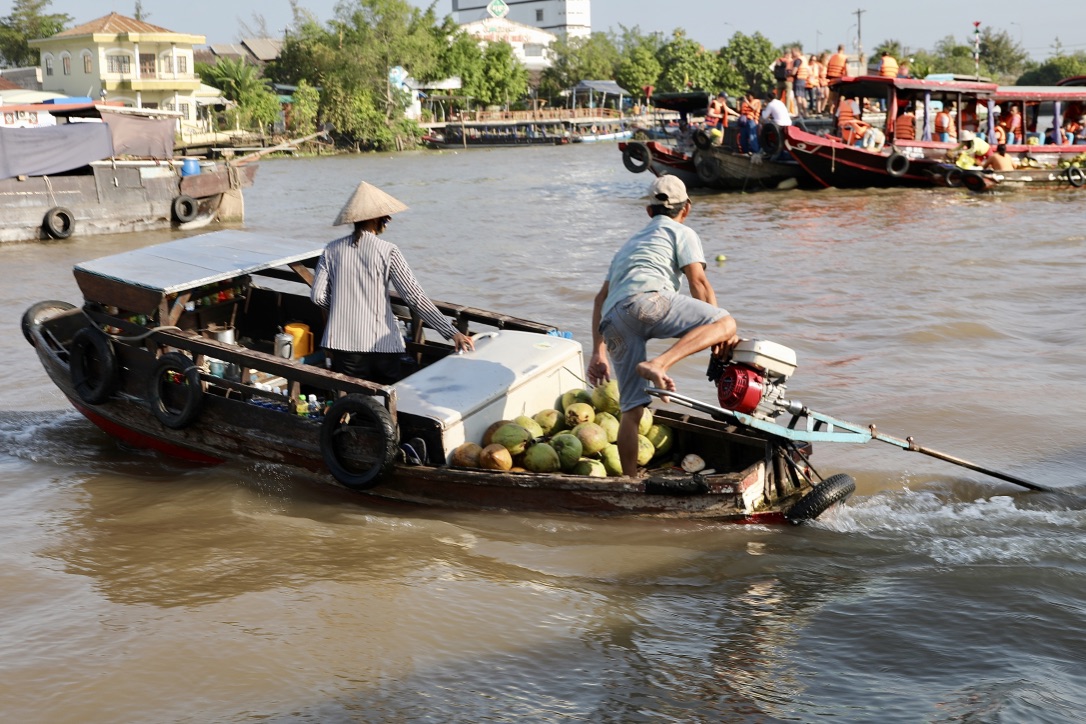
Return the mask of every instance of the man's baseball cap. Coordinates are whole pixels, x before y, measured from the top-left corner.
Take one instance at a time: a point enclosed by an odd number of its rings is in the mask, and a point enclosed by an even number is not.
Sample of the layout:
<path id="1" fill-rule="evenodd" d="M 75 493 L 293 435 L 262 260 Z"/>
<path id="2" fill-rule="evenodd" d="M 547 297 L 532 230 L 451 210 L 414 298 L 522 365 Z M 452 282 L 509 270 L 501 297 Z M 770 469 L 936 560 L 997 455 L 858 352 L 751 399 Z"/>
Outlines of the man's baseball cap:
<path id="1" fill-rule="evenodd" d="M 678 208 L 689 200 L 686 187 L 682 180 L 671 174 L 661 176 L 655 179 L 650 188 L 649 195 L 651 205 L 658 205 L 670 209 Z"/>

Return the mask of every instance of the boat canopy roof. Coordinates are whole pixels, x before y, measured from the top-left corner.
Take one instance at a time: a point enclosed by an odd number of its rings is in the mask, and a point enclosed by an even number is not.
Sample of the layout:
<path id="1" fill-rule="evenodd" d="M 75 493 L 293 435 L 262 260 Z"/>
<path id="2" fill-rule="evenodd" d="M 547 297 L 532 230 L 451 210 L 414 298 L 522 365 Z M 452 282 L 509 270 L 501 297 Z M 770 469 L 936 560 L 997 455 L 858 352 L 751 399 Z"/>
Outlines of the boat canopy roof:
<path id="1" fill-rule="evenodd" d="M 323 251 L 324 245 L 315 246 L 312 241 L 279 238 L 237 230 L 223 230 L 136 249 L 77 264 L 74 269 L 78 281 L 85 275 L 116 284 L 143 289 L 163 295 L 169 295 L 272 268 L 318 258 Z"/>
<path id="2" fill-rule="evenodd" d="M 913 78 L 892 78 L 877 76 L 861 76 L 857 77 L 846 77 L 830 84 L 847 97 L 885 97 L 891 88 L 903 95 L 914 96 L 929 92 L 936 94 L 968 94 L 980 97 L 989 97 L 997 91 L 998 86 L 993 83 L 972 81 L 919 79 Z"/>
<path id="3" fill-rule="evenodd" d="M 630 95 L 627 91 L 619 86 L 614 80 L 582 80 L 572 89 L 576 92 L 586 92 L 590 91 L 598 93 L 617 95 Z"/>
<path id="4" fill-rule="evenodd" d="M 1068 85 L 1066 86 L 999 86 L 995 96 L 997 101 L 1071 101 L 1086 102 L 1086 87 Z"/>
<path id="5" fill-rule="evenodd" d="M 651 98 L 651 102 L 655 107 L 684 113 L 688 113 L 706 110 L 710 99 L 710 94 L 705 91 L 693 91 L 689 92 L 662 93 L 654 94 Z"/>

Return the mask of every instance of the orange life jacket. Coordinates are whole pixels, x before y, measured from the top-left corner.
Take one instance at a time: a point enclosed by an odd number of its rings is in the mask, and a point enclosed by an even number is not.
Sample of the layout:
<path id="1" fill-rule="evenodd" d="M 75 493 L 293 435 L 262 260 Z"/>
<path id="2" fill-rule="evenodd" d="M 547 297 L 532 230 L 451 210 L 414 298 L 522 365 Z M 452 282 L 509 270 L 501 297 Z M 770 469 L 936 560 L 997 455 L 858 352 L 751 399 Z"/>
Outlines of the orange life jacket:
<path id="1" fill-rule="evenodd" d="M 934 122 L 934 129 L 936 133 L 944 133 L 949 132 L 951 125 L 951 117 L 948 111 L 942 110 L 935 115 Z"/>
<path id="2" fill-rule="evenodd" d="M 810 66 L 806 63 L 801 63 L 796 70 L 796 80 L 807 81 L 810 76 Z"/>
<path id="3" fill-rule="evenodd" d="M 841 134 L 842 139 L 846 144 L 851 145 L 862 138 L 867 131 L 871 128 L 870 124 L 855 118 L 852 118 L 845 123 L 840 124 Z"/>
<path id="4" fill-rule="evenodd" d="M 880 68 L 880 75 L 883 77 L 893 78 L 897 76 L 898 68 L 898 62 L 891 56 L 883 56 Z"/>
<path id="5" fill-rule="evenodd" d="M 994 129 L 996 145 L 1002 144 L 1006 143 L 1007 138 L 1006 134 L 1006 130 L 1001 124 L 997 124 Z"/>
<path id="6" fill-rule="evenodd" d="M 808 86 L 817 88 L 823 85 L 821 81 L 824 68 L 821 64 L 816 61 L 809 64 L 810 74 L 808 80 Z"/>
<path id="7" fill-rule="evenodd" d="M 975 108 L 971 107 L 967 105 L 962 108 L 960 112 L 961 124 L 963 129 L 968 130 L 976 131 L 978 127 L 977 122 L 977 114 Z"/>
<path id="8" fill-rule="evenodd" d="M 740 115 L 745 117 L 755 122 L 759 121 L 761 110 L 761 101 L 754 99 L 750 101 L 744 100 L 741 105 L 740 110 Z"/>
<path id="9" fill-rule="evenodd" d="M 1012 113 L 1000 119 L 1000 125 L 1008 131 L 1017 134 L 1020 132 L 1022 121 L 1021 113 Z"/>
<path id="10" fill-rule="evenodd" d="M 854 119 L 855 115 L 853 108 L 853 99 L 842 98 L 839 104 L 837 117 L 838 121 L 838 127 L 843 128 L 846 123 Z"/>
<path id="11" fill-rule="evenodd" d="M 915 140 L 916 135 L 915 128 L 915 116 L 909 112 L 901 115 L 896 119 L 894 132 L 896 140 Z"/>
<path id="12" fill-rule="evenodd" d="M 835 53 L 827 62 L 825 75 L 829 80 L 840 78 L 845 74 L 847 67 L 847 55 L 843 53 Z"/>

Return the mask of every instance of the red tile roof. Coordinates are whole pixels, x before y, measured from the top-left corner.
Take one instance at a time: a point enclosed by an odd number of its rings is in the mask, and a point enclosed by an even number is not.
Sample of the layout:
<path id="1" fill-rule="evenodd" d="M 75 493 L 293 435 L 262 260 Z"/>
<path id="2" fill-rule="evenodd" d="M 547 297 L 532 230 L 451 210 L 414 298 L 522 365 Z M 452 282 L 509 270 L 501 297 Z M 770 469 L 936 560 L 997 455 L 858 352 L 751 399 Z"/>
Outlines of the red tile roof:
<path id="1" fill-rule="evenodd" d="M 0 90 L 10 90 L 21 89 L 21 86 L 10 81 L 5 78 L 0 77 Z"/>
<path id="2" fill-rule="evenodd" d="M 64 31 L 53 37 L 81 36 L 97 33 L 115 34 L 134 33 L 172 33 L 173 31 L 113 12 L 110 14 Z"/>

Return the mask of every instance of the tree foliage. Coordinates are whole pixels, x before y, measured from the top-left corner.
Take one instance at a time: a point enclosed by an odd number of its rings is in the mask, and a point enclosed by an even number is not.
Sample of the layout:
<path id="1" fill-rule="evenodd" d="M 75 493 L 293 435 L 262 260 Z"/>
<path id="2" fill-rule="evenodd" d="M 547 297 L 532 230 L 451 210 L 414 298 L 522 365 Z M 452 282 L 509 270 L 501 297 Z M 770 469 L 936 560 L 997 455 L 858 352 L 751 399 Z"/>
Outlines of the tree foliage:
<path id="1" fill-rule="evenodd" d="M 1080 51 L 1070 55 L 1060 55 L 1049 58 L 1046 62 L 1026 72 L 1017 79 L 1016 85 L 1051 85 L 1064 78 L 1086 75 L 1086 52 Z"/>
<path id="2" fill-rule="evenodd" d="M 740 96 L 751 90 L 760 97 L 770 90 L 775 82 L 770 69 L 773 62 L 778 56 L 777 50 L 767 38 L 756 31 L 752 36 L 747 36 L 740 32 L 735 32 L 725 47 L 720 50 L 719 55 L 725 69 L 731 69 L 731 73 L 722 73 L 720 87 L 731 96 Z"/>
<path id="3" fill-rule="evenodd" d="M 315 131 L 320 99 L 320 95 L 317 89 L 311 85 L 303 78 L 298 84 L 293 94 L 288 127 L 292 134 L 296 136 L 308 136 Z"/>
<path id="4" fill-rule="evenodd" d="M 716 53 L 707 52 L 698 42 L 686 37 L 684 30 L 677 29 L 670 40 L 659 51 L 659 60 L 663 68 L 659 81 L 659 90 L 675 92 L 697 89 L 712 90 L 721 74 L 718 67 L 719 57 Z"/>
<path id="5" fill-rule="evenodd" d="M 37 66 L 41 60 L 39 50 L 30 48 L 28 41 L 50 37 L 62 31 L 73 19 L 67 14 L 51 14 L 46 12 L 52 0 L 14 0 L 11 13 L 0 19 L 0 65 L 15 67 Z"/>
<path id="6" fill-rule="evenodd" d="M 552 65 L 542 73 L 540 93 L 553 99 L 563 91 L 573 87 L 582 80 L 614 79 L 621 59 L 615 43 L 607 34 L 597 32 L 586 38 L 578 37 L 558 40 L 550 46 Z"/>

